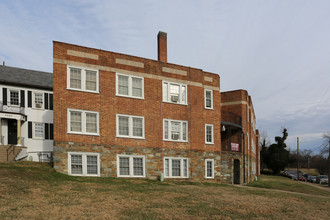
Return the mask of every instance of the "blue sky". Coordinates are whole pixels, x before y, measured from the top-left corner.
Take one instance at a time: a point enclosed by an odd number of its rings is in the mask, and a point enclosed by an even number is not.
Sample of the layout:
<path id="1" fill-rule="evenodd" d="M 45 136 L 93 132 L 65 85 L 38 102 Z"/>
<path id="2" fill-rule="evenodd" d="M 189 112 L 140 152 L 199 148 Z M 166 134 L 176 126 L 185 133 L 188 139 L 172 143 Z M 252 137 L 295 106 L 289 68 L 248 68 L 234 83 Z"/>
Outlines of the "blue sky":
<path id="1" fill-rule="evenodd" d="M 0 60 L 11 66 L 52 72 L 52 41 L 54 40 L 153 59 L 157 59 L 157 47 L 156 36 L 160 30 L 168 33 L 168 62 L 198 68 L 219 74 L 221 78 L 221 91 L 240 89 L 246 89 L 252 97 L 257 119 L 257 126 L 261 132 L 266 132 L 270 141 L 274 143 L 274 136 L 281 135 L 281 127 L 287 127 L 289 134 L 287 144 L 294 150 L 296 146 L 296 137 L 300 136 L 300 149 L 313 149 L 324 143 L 322 134 L 330 129 L 330 1 L 324 0 L 292 0 L 288 1 L 280 0 L 222 0 L 199 1 L 195 0 L 158 1 L 148 0 L 131 1 L 71 0 L 46 1 L 30 0 L 2 0 L 0 4 Z"/>

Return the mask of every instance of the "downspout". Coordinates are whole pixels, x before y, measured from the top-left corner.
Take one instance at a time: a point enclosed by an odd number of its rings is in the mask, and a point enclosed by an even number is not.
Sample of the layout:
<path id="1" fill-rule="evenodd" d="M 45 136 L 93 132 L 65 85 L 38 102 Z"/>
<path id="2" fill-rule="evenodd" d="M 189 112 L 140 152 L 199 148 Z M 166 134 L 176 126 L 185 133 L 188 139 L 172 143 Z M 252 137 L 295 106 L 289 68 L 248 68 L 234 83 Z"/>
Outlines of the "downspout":
<path id="1" fill-rule="evenodd" d="M 245 135 L 243 131 L 242 130 L 243 137 L 242 142 L 243 140 L 243 183 L 245 184 L 246 183 L 245 176 Z"/>

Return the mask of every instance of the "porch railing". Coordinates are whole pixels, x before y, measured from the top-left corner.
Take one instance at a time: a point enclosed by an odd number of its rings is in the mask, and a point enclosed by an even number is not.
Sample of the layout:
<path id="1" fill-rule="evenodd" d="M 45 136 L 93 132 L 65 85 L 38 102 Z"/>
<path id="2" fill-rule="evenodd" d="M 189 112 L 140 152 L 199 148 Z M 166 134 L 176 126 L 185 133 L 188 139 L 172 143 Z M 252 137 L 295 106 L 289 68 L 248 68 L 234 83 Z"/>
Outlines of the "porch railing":
<path id="1" fill-rule="evenodd" d="M 14 156 L 15 150 L 15 145 L 10 145 L 7 149 L 7 161 L 9 161 L 9 155 L 12 153 Z"/>
<path id="2" fill-rule="evenodd" d="M 16 103 L 12 104 L 11 102 L 7 102 L 6 106 L 5 104 L 4 106 L 3 102 L 0 102 L 0 111 L 11 113 L 17 113 L 24 114 L 25 109 L 24 107 L 20 107 L 20 103 Z"/>

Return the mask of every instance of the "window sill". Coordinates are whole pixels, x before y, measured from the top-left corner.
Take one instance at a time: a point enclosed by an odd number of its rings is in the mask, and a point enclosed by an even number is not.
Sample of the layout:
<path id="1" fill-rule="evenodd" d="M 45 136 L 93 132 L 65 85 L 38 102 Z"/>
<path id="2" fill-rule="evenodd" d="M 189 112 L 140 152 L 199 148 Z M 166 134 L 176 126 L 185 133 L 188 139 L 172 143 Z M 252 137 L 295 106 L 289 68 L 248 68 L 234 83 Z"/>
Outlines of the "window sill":
<path id="1" fill-rule="evenodd" d="M 144 97 L 138 97 L 125 95 L 117 94 L 115 95 L 119 97 L 128 98 L 137 99 L 144 100 Z"/>
<path id="2" fill-rule="evenodd" d="M 182 177 L 174 176 L 176 177 L 170 176 L 166 177 L 166 176 L 163 178 L 176 179 L 189 179 L 189 177 Z"/>
<path id="3" fill-rule="evenodd" d="M 214 143 L 212 142 L 205 142 L 206 145 L 214 145 Z"/>
<path id="4" fill-rule="evenodd" d="M 81 89 L 67 88 L 67 90 L 78 91 L 82 92 L 86 92 L 90 93 L 99 94 L 99 93 L 98 89 L 97 91 L 83 90 Z"/>
<path id="5" fill-rule="evenodd" d="M 67 175 L 74 176 L 79 176 L 92 177 L 100 177 L 100 174 L 90 175 L 92 174 L 85 174 L 87 175 L 81 174 L 69 174 Z"/>
<path id="6" fill-rule="evenodd" d="M 163 101 L 163 103 L 167 103 L 171 104 L 180 105 L 188 106 L 188 104 L 186 103 L 170 102 L 171 101 Z"/>
<path id="7" fill-rule="evenodd" d="M 136 139 L 145 140 L 145 137 L 137 137 L 127 136 L 123 136 L 117 135 L 116 138 L 123 138 L 132 139 Z"/>
<path id="8" fill-rule="evenodd" d="M 145 178 L 145 176 L 136 176 L 122 175 L 117 175 L 118 178 Z"/>
<path id="9" fill-rule="evenodd" d="M 213 106 L 212 108 L 208 107 L 205 107 L 205 109 L 210 110 L 214 110 Z"/>
<path id="10" fill-rule="evenodd" d="M 76 132 L 67 132 L 67 134 L 71 134 L 84 135 L 96 136 L 100 136 L 99 133 L 90 133 Z"/>
<path id="11" fill-rule="evenodd" d="M 171 140 L 163 139 L 163 141 L 174 142 L 187 143 L 189 142 L 187 141 L 173 140 Z"/>
<path id="12" fill-rule="evenodd" d="M 205 179 L 214 179 L 214 177 L 205 177 Z"/>

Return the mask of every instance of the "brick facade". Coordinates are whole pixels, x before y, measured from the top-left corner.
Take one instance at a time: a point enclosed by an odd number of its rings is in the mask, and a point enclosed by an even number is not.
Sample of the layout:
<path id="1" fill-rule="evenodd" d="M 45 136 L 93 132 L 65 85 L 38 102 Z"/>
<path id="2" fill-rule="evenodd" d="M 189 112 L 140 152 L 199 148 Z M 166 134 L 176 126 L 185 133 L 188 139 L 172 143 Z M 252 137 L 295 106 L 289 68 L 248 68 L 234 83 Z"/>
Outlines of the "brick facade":
<path id="1" fill-rule="evenodd" d="M 226 149 L 223 147 L 232 143 L 239 143 L 239 151 L 242 155 L 240 161 L 242 164 L 240 168 L 240 176 L 243 176 L 242 183 L 253 181 L 256 176 L 260 175 L 260 169 L 259 165 L 260 161 L 260 157 L 259 132 L 256 128 L 256 119 L 251 97 L 246 90 L 234 90 L 236 91 L 221 92 L 221 99 L 222 124 L 227 130 L 222 129 L 222 153 L 227 154 L 228 162 L 238 158 L 236 156 L 231 150 L 229 145 Z"/>
<path id="2" fill-rule="evenodd" d="M 130 155 L 145 156 L 145 178 L 156 179 L 165 173 L 164 158 L 168 157 L 175 158 L 188 158 L 188 180 L 205 180 L 207 159 L 212 159 L 214 168 L 214 176 L 207 180 L 227 183 L 234 182 L 229 180 L 233 175 L 228 176 L 224 170 L 229 170 L 233 167 L 231 158 L 241 158 L 241 151 L 230 158 L 226 152 L 222 153 L 221 144 L 221 110 L 222 96 L 220 92 L 220 78 L 218 74 L 209 73 L 199 69 L 167 63 L 167 51 L 166 33 L 160 32 L 158 36 L 158 60 L 153 60 L 112 52 L 59 42 L 53 42 L 54 100 L 54 166 L 57 171 L 69 174 L 68 152 L 96 152 L 100 154 L 99 176 L 106 176 L 117 177 L 118 161 L 117 155 Z M 93 135 L 81 134 L 76 134 L 68 132 L 70 126 L 68 109 L 97 112 L 99 118 L 98 123 L 98 133 Z M 69 88 L 68 67 L 86 68 L 98 71 L 98 88 L 96 92 L 77 91 Z M 144 121 L 144 134 L 143 138 L 118 137 L 118 124 L 117 120 L 118 114 L 143 117 Z M 118 83 L 116 78 L 118 73 L 130 76 L 143 78 L 143 98 L 123 97 L 117 94 L 116 87 Z M 187 122 L 188 134 L 187 141 L 172 141 L 164 140 L 164 119 L 177 120 Z M 186 104 L 169 103 L 163 100 L 163 81 L 171 83 L 184 85 L 187 92 Z M 213 143 L 205 143 L 206 124 L 213 125 Z M 205 108 L 205 90 L 212 91 L 213 106 L 209 109 Z M 222 161 L 222 156 L 227 163 Z"/>

